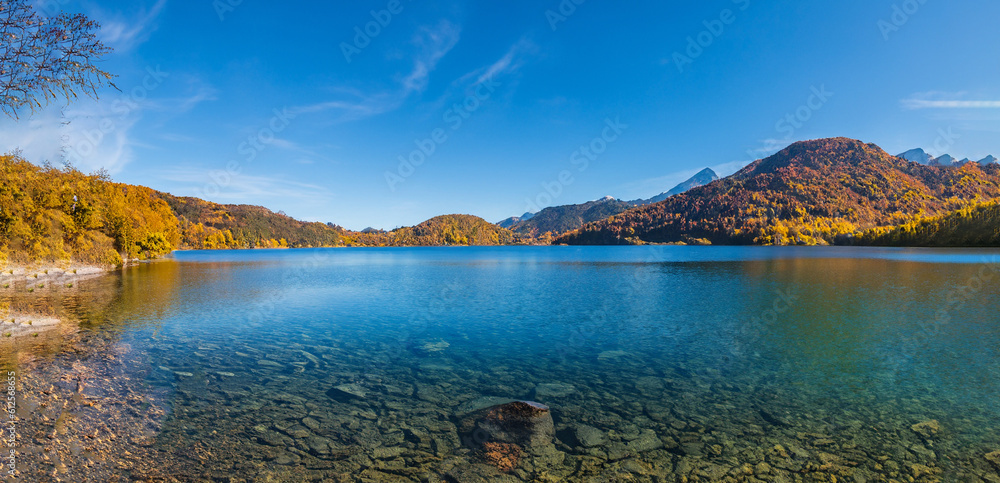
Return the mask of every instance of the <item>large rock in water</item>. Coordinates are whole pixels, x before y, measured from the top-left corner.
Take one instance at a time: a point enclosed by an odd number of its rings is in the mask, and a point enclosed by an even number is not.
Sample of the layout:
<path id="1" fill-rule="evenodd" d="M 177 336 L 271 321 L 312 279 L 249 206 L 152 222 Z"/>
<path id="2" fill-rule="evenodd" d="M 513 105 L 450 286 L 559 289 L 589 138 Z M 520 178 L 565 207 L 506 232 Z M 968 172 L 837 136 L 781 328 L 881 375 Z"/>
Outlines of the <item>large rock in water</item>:
<path id="1" fill-rule="evenodd" d="M 550 410 L 546 405 L 528 401 L 515 401 L 472 411 L 460 418 L 458 428 L 463 444 L 479 453 L 487 463 L 504 473 L 520 467 L 530 471 L 561 463 L 566 455 L 556 449 L 554 443 L 555 430 Z"/>

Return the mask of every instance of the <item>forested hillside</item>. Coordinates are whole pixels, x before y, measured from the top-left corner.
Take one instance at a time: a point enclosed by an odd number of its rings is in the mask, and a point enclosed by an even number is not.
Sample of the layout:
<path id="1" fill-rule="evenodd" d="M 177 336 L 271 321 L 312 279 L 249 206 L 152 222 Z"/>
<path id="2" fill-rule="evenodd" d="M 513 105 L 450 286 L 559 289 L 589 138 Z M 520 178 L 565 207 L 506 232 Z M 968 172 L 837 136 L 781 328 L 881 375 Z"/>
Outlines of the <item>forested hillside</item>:
<path id="1" fill-rule="evenodd" d="M 238 205 L 221 205 L 194 198 L 180 198 L 144 187 L 112 182 L 106 174 L 85 174 L 71 167 L 36 166 L 15 155 L 0 156 L 0 262 L 67 261 L 119 266 L 124 260 L 154 258 L 180 248 L 206 249 L 340 246 L 342 230 L 325 224 L 303 222 L 258 206 Z"/>
<path id="2" fill-rule="evenodd" d="M 827 244 L 871 228 L 900 225 L 922 216 L 935 216 L 1000 197 L 1000 166 L 971 163 L 958 167 L 933 167 L 920 165 L 888 154 L 877 146 L 845 138 L 835 138 L 796 143 L 768 158 L 756 161 L 734 175 L 650 206 L 630 210 L 603 221 L 593 223 L 557 239 L 556 243 L 579 244 L 611 244 L 689 242 L 709 241 L 716 244 L 761 244 L 766 245 Z"/>
<path id="3" fill-rule="evenodd" d="M 609 197 L 603 199 L 580 204 L 549 207 L 542 210 L 529 219 L 513 224 L 510 229 L 516 233 L 525 237 L 547 239 L 569 231 L 577 229 L 590 222 L 604 219 L 627 210 L 636 205 Z"/>
<path id="4" fill-rule="evenodd" d="M 180 245 L 181 235 L 178 221 L 165 201 L 149 188 L 111 182 L 105 174 L 88 175 L 70 167 L 61 169 L 35 166 L 16 155 L 0 155 L 0 258 L 19 262 L 38 260 L 73 260 L 90 263 L 117 265 L 122 263 L 122 258 L 148 258 L 168 253 Z"/>
<path id="5" fill-rule="evenodd" d="M 347 234 L 349 244 L 357 246 L 433 246 L 456 245 L 504 245 L 514 243 L 516 238 L 513 232 L 488 222 L 481 218 L 469 215 L 445 215 L 433 218 L 413 227 L 406 227 L 387 232 L 372 231 L 368 232 L 351 232 Z"/>
<path id="6" fill-rule="evenodd" d="M 186 248 L 199 249 L 287 248 L 311 247 L 328 247 L 342 245 L 341 231 L 323 223 L 298 221 L 282 213 L 275 213 L 263 207 L 250 205 L 224 205 L 189 197 L 178 197 L 165 193 L 158 193 L 159 197 L 165 200 L 178 218 L 182 233 L 182 246 Z"/>
<path id="7" fill-rule="evenodd" d="M 1000 247 L 1000 205 L 996 201 L 977 206 L 961 209 L 944 215 L 920 219 L 891 228 L 877 228 L 865 231 L 857 236 L 854 243 L 860 245 L 889 246 L 969 247 Z"/>

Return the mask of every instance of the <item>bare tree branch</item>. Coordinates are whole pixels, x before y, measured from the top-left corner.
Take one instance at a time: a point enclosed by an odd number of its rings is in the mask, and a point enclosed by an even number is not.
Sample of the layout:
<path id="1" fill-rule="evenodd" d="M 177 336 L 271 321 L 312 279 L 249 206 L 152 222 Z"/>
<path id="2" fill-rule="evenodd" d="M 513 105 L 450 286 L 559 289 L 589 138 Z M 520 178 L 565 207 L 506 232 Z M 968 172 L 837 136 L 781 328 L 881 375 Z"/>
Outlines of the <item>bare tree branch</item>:
<path id="1" fill-rule="evenodd" d="M 98 23 L 81 14 L 63 14 L 50 18 L 39 15 L 28 0 L 0 0 L 0 111 L 16 119 L 25 108 L 33 112 L 60 98 L 71 102 L 83 94 L 93 98 L 97 98 L 97 89 L 106 85 L 115 86 L 111 81 L 114 76 L 98 68 L 94 63 L 113 50 L 97 39 L 96 32 L 100 27 Z"/>

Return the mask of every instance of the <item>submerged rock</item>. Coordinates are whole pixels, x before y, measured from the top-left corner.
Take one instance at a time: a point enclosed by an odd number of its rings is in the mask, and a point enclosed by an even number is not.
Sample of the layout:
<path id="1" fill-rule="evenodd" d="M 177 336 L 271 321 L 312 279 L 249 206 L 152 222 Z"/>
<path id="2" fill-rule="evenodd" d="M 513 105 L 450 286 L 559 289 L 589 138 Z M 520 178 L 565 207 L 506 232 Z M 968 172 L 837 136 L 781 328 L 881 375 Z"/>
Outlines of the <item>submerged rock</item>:
<path id="1" fill-rule="evenodd" d="M 941 432 L 940 423 L 936 420 L 931 420 L 912 425 L 910 429 L 926 440 L 931 439 Z"/>
<path id="2" fill-rule="evenodd" d="M 625 351 L 619 350 L 615 350 L 613 351 L 604 351 L 597 355 L 598 360 L 601 361 L 620 359 L 621 358 L 629 355 L 629 353 Z"/>
<path id="3" fill-rule="evenodd" d="M 336 401 L 341 402 L 347 402 L 352 400 L 363 399 L 366 397 L 366 390 L 357 384 L 342 384 L 329 389 L 326 393 L 327 396 Z"/>
<path id="4" fill-rule="evenodd" d="M 435 341 L 428 341 L 424 342 L 418 346 L 418 350 L 425 353 L 429 353 L 442 352 L 449 347 L 450 347 L 450 343 L 443 340 L 439 340 Z"/>
<path id="5" fill-rule="evenodd" d="M 504 472 L 510 471 L 521 465 L 522 460 L 530 463 L 535 468 L 561 462 L 565 455 L 555 449 L 554 442 L 555 430 L 549 407 L 542 404 L 526 401 L 515 401 L 474 411 L 459 419 L 458 430 L 464 445 L 479 452 L 486 463 Z"/>
<path id="6" fill-rule="evenodd" d="M 629 450 L 635 453 L 641 453 L 654 450 L 663 447 L 663 444 L 657 435 L 655 431 L 649 429 L 645 429 L 640 432 L 639 437 L 631 441 L 626 445 Z M 719 452 L 721 454 L 721 447 Z"/>
<path id="7" fill-rule="evenodd" d="M 479 463 L 462 464 L 455 467 L 448 471 L 447 476 L 447 481 L 451 481 L 457 483 L 478 483 L 486 481 L 498 483 L 515 483 L 523 481 L 511 475 L 502 474 L 495 466 Z"/>
<path id="8" fill-rule="evenodd" d="M 608 442 L 607 433 L 591 426 L 583 424 L 576 426 L 574 433 L 575 436 L 580 445 L 589 448 L 603 445 Z"/>
<path id="9" fill-rule="evenodd" d="M 539 400 L 544 399 L 567 397 L 577 391 L 574 385 L 562 383 L 543 383 L 537 385 L 534 390 L 534 397 Z"/>
<path id="10" fill-rule="evenodd" d="M 999 472 L 1000 470 L 1000 451 L 995 451 L 985 455 L 985 459 L 991 463 L 996 467 Z"/>

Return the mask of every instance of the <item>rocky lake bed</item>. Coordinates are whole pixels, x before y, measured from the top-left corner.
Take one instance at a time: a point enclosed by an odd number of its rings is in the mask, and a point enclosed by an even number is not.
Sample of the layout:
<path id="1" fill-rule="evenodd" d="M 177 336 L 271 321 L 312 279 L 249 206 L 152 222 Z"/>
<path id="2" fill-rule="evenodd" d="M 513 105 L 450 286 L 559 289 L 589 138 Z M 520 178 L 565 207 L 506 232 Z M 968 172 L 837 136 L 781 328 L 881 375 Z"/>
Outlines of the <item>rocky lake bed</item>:
<path id="1" fill-rule="evenodd" d="M 832 481 L 867 482 L 1000 481 L 1000 436 L 995 419 L 954 418 L 913 398 L 878 407 L 839 396 L 812 394 L 681 366 L 668 371 L 624 367 L 620 360 L 611 369 L 594 357 L 591 376 L 575 380 L 566 366 L 531 373 L 517 367 L 473 368 L 468 360 L 441 352 L 435 362 L 447 371 L 386 363 L 379 372 L 358 372 L 354 359 L 380 356 L 366 353 L 362 347 L 313 345 L 306 341 L 284 345 L 258 345 L 228 354 L 220 343 L 171 340 L 152 350 L 137 350 L 121 343 L 105 347 L 104 356 L 82 351 L 84 361 L 31 369 L 32 376 L 23 381 L 23 473 L 45 481 L 96 481 L 94 475 L 104 475 L 104 481 L 373 481 L 606 481 L 695 482 Z M 648 373 L 633 379 L 592 376 L 600 370 L 623 371 L 627 369 Z M 190 352 L 198 359 L 174 359 L 169 354 Z M 78 345 L 95 348 L 94 340 L 81 340 Z"/>

